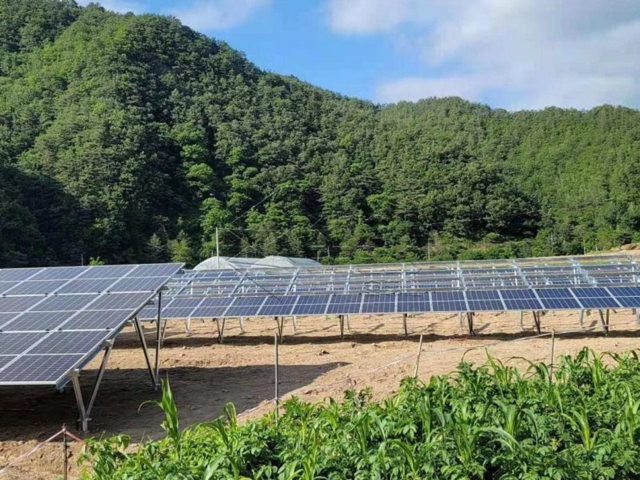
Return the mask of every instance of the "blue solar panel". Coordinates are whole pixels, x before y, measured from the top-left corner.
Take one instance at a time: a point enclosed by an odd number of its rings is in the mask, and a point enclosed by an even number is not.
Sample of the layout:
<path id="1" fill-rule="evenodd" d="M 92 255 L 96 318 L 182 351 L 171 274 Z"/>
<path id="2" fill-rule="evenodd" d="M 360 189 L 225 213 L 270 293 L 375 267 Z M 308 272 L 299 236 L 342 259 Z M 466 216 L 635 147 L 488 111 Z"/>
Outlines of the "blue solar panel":
<path id="1" fill-rule="evenodd" d="M 21 282 L 0 282 L 0 295 L 4 294 L 7 291 L 19 284 Z"/>
<path id="2" fill-rule="evenodd" d="M 99 348 L 101 343 L 112 333 L 105 331 L 76 331 L 54 332 L 48 335 L 45 339 L 29 350 L 28 354 L 86 354 Z"/>
<path id="3" fill-rule="evenodd" d="M 227 308 L 231 303 L 233 299 L 229 297 L 221 297 L 217 298 L 205 298 L 198 308 L 196 308 L 192 314 L 192 317 L 197 318 L 215 318 L 224 316 L 224 314 Z"/>
<path id="4" fill-rule="evenodd" d="M 50 294 L 54 292 L 67 282 L 64 280 L 47 280 L 43 281 L 24 281 L 3 293 L 8 296 L 17 295 L 37 295 Z"/>
<path id="5" fill-rule="evenodd" d="M 362 301 L 362 294 L 334 294 L 331 298 L 326 314 L 332 314 L 339 315 L 360 313 Z"/>
<path id="6" fill-rule="evenodd" d="M 469 309 L 472 311 L 501 311 L 505 310 L 497 290 L 469 290 L 466 292 Z"/>
<path id="7" fill-rule="evenodd" d="M 85 311 L 79 312 L 73 316 L 58 328 L 62 330 L 70 330 L 113 329 L 119 328 L 127 319 L 125 314 L 119 310 L 98 310 L 94 311 Z"/>
<path id="8" fill-rule="evenodd" d="M 173 275 L 181 268 L 181 264 L 142 264 L 137 266 L 127 277 L 131 278 L 144 277 L 168 277 Z"/>
<path id="9" fill-rule="evenodd" d="M 463 292 L 459 291 L 445 291 L 441 292 L 432 292 L 432 308 L 434 312 L 463 312 L 467 311 L 467 307 L 464 298 Z"/>
<path id="10" fill-rule="evenodd" d="M 98 297 L 97 295 L 57 295 L 55 296 L 47 297 L 31 310 L 44 312 L 61 311 L 75 311 L 83 309 L 90 303 L 95 301 Z M 17 298 L 27 298 L 25 297 L 14 297 Z"/>
<path id="11" fill-rule="evenodd" d="M 123 278 L 109 288 L 109 292 L 155 292 L 166 282 L 166 278 L 160 277 L 142 277 L 138 278 Z"/>
<path id="12" fill-rule="evenodd" d="M 571 289 L 585 309 L 586 308 L 602 309 L 611 308 L 619 308 L 619 305 L 604 288 L 576 288 Z"/>
<path id="13" fill-rule="evenodd" d="M 24 384 L 43 383 L 52 384 L 57 383 L 82 359 L 82 355 L 25 355 L 18 358 L 11 364 L 0 370 L 0 384 Z"/>
<path id="14" fill-rule="evenodd" d="M 616 297 L 640 297 L 640 287 L 609 287 L 608 290 Z"/>
<path id="15" fill-rule="evenodd" d="M 36 343 L 46 337 L 50 333 L 42 332 L 29 332 L 27 333 L 0 333 L 0 352 L 4 355 L 16 355 L 21 354 L 28 350 Z"/>
<path id="16" fill-rule="evenodd" d="M 296 296 L 271 296 L 273 297 L 268 297 L 265 303 L 258 314 L 264 316 L 286 316 L 290 315 L 297 298 Z"/>
<path id="17" fill-rule="evenodd" d="M 115 265 L 113 266 L 100 266 L 88 267 L 86 272 L 82 274 L 81 279 L 99 278 L 112 278 L 117 279 L 121 278 L 125 276 L 132 271 L 136 267 L 133 265 Z"/>
<path id="18" fill-rule="evenodd" d="M 427 312 L 431 311 L 430 302 L 428 293 L 424 292 L 425 293 L 398 293 L 398 304 L 397 309 L 398 313 L 402 313 Z"/>
<path id="19" fill-rule="evenodd" d="M 17 312 L 13 312 L 15 313 L 0 313 L 0 330 L 1 330 L 3 326 L 20 314 Z M 2 353 L 1 351 L 0 354 Z"/>
<path id="20" fill-rule="evenodd" d="M 536 290 L 544 307 L 548 310 L 567 309 L 581 309 L 580 305 L 572 295 L 568 288 L 558 288 L 556 289 L 540 289 Z"/>
<path id="21" fill-rule="evenodd" d="M 47 268 L 43 270 L 35 276 L 30 279 L 32 280 L 69 280 L 73 279 L 77 277 L 82 273 L 86 272 L 88 267 L 58 267 L 54 268 Z"/>
<path id="22" fill-rule="evenodd" d="M 125 310 L 136 309 L 140 307 L 148 301 L 151 293 L 132 293 L 128 294 L 124 293 L 102 295 L 86 309 L 91 310 L 113 310 L 118 309 Z"/>
<path id="23" fill-rule="evenodd" d="M 3 327 L 2 330 L 7 332 L 12 331 L 44 331 L 54 329 L 70 318 L 75 313 L 71 312 L 57 311 L 59 312 L 25 312 Z"/>
<path id="24" fill-rule="evenodd" d="M 394 313 L 396 310 L 396 294 L 367 294 L 365 296 L 362 308 L 362 313 Z"/>
<path id="25" fill-rule="evenodd" d="M 248 297 L 236 297 L 234 301 L 228 309 L 225 314 L 226 317 L 246 317 L 255 316 L 266 299 L 264 296 L 258 297 L 250 296 Z"/>
<path id="26" fill-rule="evenodd" d="M 301 295 L 297 303 L 292 312 L 292 315 L 314 315 L 323 314 L 326 312 L 327 306 L 330 296 L 328 295 Z"/>
<path id="27" fill-rule="evenodd" d="M 22 281 L 34 276 L 39 272 L 43 270 L 42 268 L 25 268 L 23 269 L 8 269 L 0 270 L 0 281 L 4 282 L 7 281 Z"/>
<path id="28" fill-rule="evenodd" d="M 518 289 L 507 289 L 499 291 L 502 296 L 505 304 L 508 310 L 529 310 L 533 311 L 538 310 L 543 310 L 544 308 L 537 298 L 532 290 Z"/>
<path id="29" fill-rule="evenodd" d="M 0 313 L 22 312 L 31 308 L 38 304 L 40 302 L 42 302 L 44 297 L 0 297 Z"/>
<path id="30" fill-rule="evenodd" d="M 67 294 L 96 293 L 105 292 L 116 281 L 113 279 L 79 279 L 70 281 L 56 292 L 59 294 Z"/>
<path id="31" fill-rule="evenodd" d="M 163 308 L 162 313 L 162 319 L 182 319 L 191 318 L 192 312 L 195 310 L 192 308 L 186 308 L 176 307 L 178 308 L 166 307 L 168 308 Z M 155 316 L 151 318 L 156 318 Z"/>

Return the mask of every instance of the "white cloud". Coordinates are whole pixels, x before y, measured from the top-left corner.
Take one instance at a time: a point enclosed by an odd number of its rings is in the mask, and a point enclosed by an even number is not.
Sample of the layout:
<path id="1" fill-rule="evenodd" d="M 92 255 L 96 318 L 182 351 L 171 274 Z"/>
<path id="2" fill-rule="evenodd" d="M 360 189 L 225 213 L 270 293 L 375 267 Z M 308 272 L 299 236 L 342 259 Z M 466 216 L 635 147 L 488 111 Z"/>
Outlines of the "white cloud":
<path id="1" fill-rule="evenodd" d="M 377 100 L 385 102 L 434 96 L 457 95 L 474 100 L 481 100 L 493 95 L 506 108 L 539 108 L 551 105 L 580 108 L 587 108 L 603 103 L 640 106 L 640 64 L 635 53 L 640 51 L 640 0 L 630 0 L 483 0 L 327 0 L 328 21 L 332 30 L 341 34 L 357 35 L 384 33 L 397 43 L 411 44 L 411 53 L 430 70 L 439 73 L 419 78 L 400 78 L 378 85 Z"/>
<path id="2" fill-rule="evenodd" d="M 170 13 L 178 18 L 186 25 L 200 31 L 221 30 L 235 27 L 244 23 L 254 14 L 261 9 L 269 5 L 270 0 L 197 0 L 186 8 L 174 9 Z"/>

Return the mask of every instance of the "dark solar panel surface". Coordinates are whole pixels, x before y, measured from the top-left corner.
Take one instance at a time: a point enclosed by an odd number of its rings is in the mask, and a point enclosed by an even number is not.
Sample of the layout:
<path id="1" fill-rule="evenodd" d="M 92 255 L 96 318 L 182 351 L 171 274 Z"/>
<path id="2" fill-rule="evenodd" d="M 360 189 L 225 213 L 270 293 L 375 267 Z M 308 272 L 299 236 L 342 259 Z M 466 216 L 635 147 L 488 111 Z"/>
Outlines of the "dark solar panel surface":
<path id="1" fill-rule="evenodd" d="M 355 314 L 360 312 L 362 301 L 362 294 L 334 294 L 331 298 L 326 314 Z"/>
<path id="2" fill-rule="evenodd" d="M 97 267 L 69 267 L 46 269 L 30 269 L 0 270 L 0 278 L 7 279 L 0 286 L 4 294 L 0 299 L 0 384 L 56 383 L 66 375 L 71 368 L 100 349 L 104 340 L 113 335 L 137 310 L 141 308 L 170 277 L 180 269 L 182 265 L 173 264 L 169 265 L 144 265 L 137 277 L 121 278 L 134 272 L 136 265 Z M 118 284 L 124 289 L 122 293 L 105 293 Z M 151 277 L 162 273 L 165 277 Z M 130 293 L 138 288 L 141 293 Z"/>

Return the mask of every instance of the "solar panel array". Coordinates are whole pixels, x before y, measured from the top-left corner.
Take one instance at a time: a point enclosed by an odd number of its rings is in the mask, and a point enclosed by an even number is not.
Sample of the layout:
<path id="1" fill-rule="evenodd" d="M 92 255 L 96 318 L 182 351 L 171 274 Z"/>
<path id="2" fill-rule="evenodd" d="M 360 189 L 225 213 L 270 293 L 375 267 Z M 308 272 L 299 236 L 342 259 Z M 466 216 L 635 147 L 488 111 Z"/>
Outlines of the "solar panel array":
<path id="1" fill-rule="evenodd" d="M 495 261 L 415 263 L 337 266 L 296 269 L 257 269 L 187 272 L 172 279 L 169 294 L 173 296 L 189 296 L 198 295 L 213 296 L 318 294 L 325 293 L 365 293 L 370 292 L 385 293 L 449 290 L 560 287 L 631 285 L 637 284 L 640 279 L 640 267 L 631 257 L 623 255 L 589 256 L 569 258 L 528 259 Z"/>
<path id="2" fill-rule="evenodd" d="M 168 284 L 168 299 L 163 310 L 164 318 L 220 318 L 224 317 L 388 313 L 505 311 L 610 308 L 637 308 L 640 298 L 635 289 L 640 287 L 640 268 L 632 257 L 625 255 L 562 257 L 509 260 L 329 266 L 299 269 L 263 269 L 192 271 L 175 276 Z M 140 312 L 143 319 L 155 318 L 155 309 L 149 308 Z"/>
<path id="3" fill-rule="evenodd" d="M 0 270 L 0 385 L 31 384 L 58 384 L 66 382 L 68 372 L 89 361 L 101 347 L 104 341 L 114 336 L 125 323 L 133 316 L 182 268 L 182 264 L 150 264 L 140 265 L 9 269 Z"/>
<path id="4" fill-rule="evenodd" d="M 326 315 L 452 312 L 575 310 L 596 309 L 640 308 L 640 286 L 600 287 L 479 290 L 474 289 L 424 292 L 401 292 L 380 294 L 362 293 L 309 294 L 276 296 L 256 295 L 229 297 L 176 297 L 168 301 L 162 312 L 163 318 L 205 318 Z M 142 319 L 154 319 L 157 311 L 152 307 L 147 307 L 139 314 Z"/>

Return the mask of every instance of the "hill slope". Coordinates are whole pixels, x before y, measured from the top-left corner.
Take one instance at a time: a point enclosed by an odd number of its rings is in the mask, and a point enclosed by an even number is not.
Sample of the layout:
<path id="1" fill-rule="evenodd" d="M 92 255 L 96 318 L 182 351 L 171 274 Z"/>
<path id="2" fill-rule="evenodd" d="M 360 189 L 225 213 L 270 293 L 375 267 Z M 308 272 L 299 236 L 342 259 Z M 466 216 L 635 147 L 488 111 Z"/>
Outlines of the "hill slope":
<path id="1" fill-rule="evenodd" d="M 261 71 L 233 49 L 182 26 L 177 20 L 153 15 L 116 15 L 93 5 L 82 9 L 70 0 L 0 0 L 0 266 L 78 263 L 81 256 L 99 256 L 111 262 L 177 259 L 193 262 L 211 251 L 215 227 L 220 227 L 224 254 L 252 256 L 275 253 L 314 257 L 320 252 L 356 261 L 569 253 L 619 244 L 640 237 L 640 111 L 605 106 L 586 112 L 549 109 L 543 111 L 510 113 L 452 98 L 381 106 L 331 93 L 291 78 Z"/>

